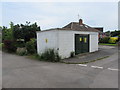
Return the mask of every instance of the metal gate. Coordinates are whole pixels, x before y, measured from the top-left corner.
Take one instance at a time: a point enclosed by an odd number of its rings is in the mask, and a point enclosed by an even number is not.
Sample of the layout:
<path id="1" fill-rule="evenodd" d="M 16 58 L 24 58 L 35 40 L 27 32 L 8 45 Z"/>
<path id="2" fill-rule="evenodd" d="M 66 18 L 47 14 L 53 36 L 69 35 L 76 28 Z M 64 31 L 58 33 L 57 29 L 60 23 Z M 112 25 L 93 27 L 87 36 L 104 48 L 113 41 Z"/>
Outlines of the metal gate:
<path id="1" fill-rule="evenodd" d="M 77 54 L 89 52 L 89 35 L 87 34 L 75 34 L 75 54 Z"/>

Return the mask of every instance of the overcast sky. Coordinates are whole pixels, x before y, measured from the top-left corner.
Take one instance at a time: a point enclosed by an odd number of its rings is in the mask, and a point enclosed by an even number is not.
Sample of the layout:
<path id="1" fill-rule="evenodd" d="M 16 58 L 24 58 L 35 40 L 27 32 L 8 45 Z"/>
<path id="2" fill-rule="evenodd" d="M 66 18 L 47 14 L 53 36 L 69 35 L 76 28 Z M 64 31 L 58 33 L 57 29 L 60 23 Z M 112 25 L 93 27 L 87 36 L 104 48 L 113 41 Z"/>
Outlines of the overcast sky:
<path id="1" fill-rule="evenodd" d="M 2 25 L 7 26 L 8 28 L 10 21 L 14 22 L 14 24 L 18 24 L 23 23 L 23 25 L 26 21 L 30 21 L 31 23 L 38 22 L 36 23 L 40 26 L 42 30 L 53 28 L 59 28 L 64 26 L 71 22 L 78 22 L 78 13 L 81 19 L 82 18 L 84 23 L 90 26 L 95 27 L 104 27 L 104 31 L 111 30 L 117 30 L 118 28 L 118 3 L 116 2 L 2 2 Z"/>

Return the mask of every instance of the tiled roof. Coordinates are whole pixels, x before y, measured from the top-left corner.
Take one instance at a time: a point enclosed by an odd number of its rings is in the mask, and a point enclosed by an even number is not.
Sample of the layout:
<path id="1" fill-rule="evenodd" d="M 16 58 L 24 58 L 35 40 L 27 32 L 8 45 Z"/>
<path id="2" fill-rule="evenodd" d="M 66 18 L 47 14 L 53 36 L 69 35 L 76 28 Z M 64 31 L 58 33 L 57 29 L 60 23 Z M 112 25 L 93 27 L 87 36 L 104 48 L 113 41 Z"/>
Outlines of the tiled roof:
<path id="1" fill-rule="evenodd" d="M 72 22 L 67 25 L 62 28 L 64 29 L 68 29 L 80 31 L 89 31 L 96 32 L 100 32 L 100 31 L 89 26 L 85 24 L 79 25 L 79 23 L 77 22 Z"/>
<path id="2" fill-rule="evenodd" d="M 95 32 L 99 32 L 100 34 L 100 31 L 89 26 L 85 24 L 79 25 L 79 23 L 77 22 L 72 22 L 67 25 L 61 28 L 53 28 L 45 30 L 42 31 L 42 32 L 46 31 L 57 30 L 65 30 L 78 31 L 82 31 Z M 41 32 L 41 31 L 40 31 L 40 32 Z"/>

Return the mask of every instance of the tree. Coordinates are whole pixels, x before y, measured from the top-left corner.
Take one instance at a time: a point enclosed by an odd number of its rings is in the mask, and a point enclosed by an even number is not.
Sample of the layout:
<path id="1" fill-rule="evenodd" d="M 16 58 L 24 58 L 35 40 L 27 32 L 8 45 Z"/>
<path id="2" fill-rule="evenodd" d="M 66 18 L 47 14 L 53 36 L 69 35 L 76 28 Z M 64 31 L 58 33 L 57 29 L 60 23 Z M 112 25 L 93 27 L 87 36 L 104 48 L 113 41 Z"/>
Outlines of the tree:
<path id="1" fill-rule="evenodd" d="M 0 26 L 0 34 L 2 31 L 2 26 Z"/>
<path id="2" fill-rule="evenodd" d="M 120 30 L 117 30 L 113 31 L 109 31 L 105 32 L 107 36 L 111 36 L 112 37 L 120 35 Z"/>
<path id="3" fill-rule="evenodd" d="M 111 32 L 111 36 L 116 36 L 120 35 L 120 31 L 115 31 L 117 30 Z"/>
<path id="4" fill-rule="evenodd" d="M 36 22 L 35 23 L 30 25 L 30 22 L 26 22 L 26 24 L 24 25 L 22 24 L 18 25 L 20 24 L 14 25 L 13 29 L 13 33 L 14 37 L 16 40 L 19 39 L 24 39 L 25 41 L 26 42 L 30 40 L 32 38 L 36 38 L 36 31 L 40 31 L 40 27 L 38 26 Z"/>
<path id="5" fill-rule="evenodd" d="M 108 31 L 104 33 L 108 36 L 112 36 L 111 35 L 110 33 L 112 32 Z"/>
<path id="6" fill-rule="evenodd" d="M 6 28 L 8 27 L 3 26 L 2 33 L 2 39 L 5 40 L 11 40 L 12 39 L 11 36 L 12 35 L 10 29 Z"/>
<path id="7" fill-rule="evenodd" d="M 14 26 L 13 22 L 10 22 L 10 28 L 8 29 L 7 27 L 3 26 L 2 31 L 2 39 L 5 40 L 13 40 L 13 26 Z"/>
<path id="8" fill-rule="evenodd" d="M 2 27 L 0 25 L 0 44 L 2 41 Z"/>
<path id="9" fill-rule="evenodd" d="M 3 25 L 2 32 L 2 41 L 4 44 L 4 50 L 8 51 L 9 52 L 15 52 L 17 47 L 16 46 L 15 41 L 14 43 L 13 31 L 13 27 L 14 25 L 12 21 L 10 24 L 10 28 L 8 28 L 4 26 Z"/>

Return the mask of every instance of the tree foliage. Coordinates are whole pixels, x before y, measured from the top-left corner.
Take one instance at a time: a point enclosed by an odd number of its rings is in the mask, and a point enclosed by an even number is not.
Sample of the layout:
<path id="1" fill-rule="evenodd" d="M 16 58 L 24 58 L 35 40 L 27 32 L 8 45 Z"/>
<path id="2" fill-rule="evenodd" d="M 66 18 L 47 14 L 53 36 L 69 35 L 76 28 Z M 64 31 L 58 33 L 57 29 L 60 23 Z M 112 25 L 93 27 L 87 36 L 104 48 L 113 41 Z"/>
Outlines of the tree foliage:
<path id="1" fill-rule="evenodd" d="M 116 36 L 120 35 L 120 31 L 115 31 L 117 30 L 111 32 L 111 36 Z"/>
<path id="2" fill-rule="evenodd" d="M 31 38 L 36 38 L 36 31 L 40 31 L 40 27 L 36 25 L 38 24 L 37 23 L 31 24 L 29 23 L 31 22 L 26 22 L 26 24 L 25 25 L 21 24 L 14 25 L 14 23 L 12 22 L 10 22 L 10 28 L 4 27 L 6 26 L 0 27 L 0 30 L 2 30 L 2 40 L 4 41 L 2 41 L 4 44 L 6 50 L 10 52 L 15 52 L 18 46 L 19 47 L 25 47 L 25 43 L 29 41 L 30 41 Z"/>
<path id="3" fill-rule="evenodd" d="M 3 42 L 5 40 L 13 40 L 13 26 L 14 26 L 13 22 L 10 22 L 10 28 L 4 27 L 6 26 L 1 27 L 2 31 L 2 38 Z"/>
<path id="4" fill-rule="evenodd" d="M 14 37 L 16 40 L 19 39 L 23 39 L 26 41 L 24 42 L 30 41 L 31 38 L 36 38 L 36 31 L 40 31 L 40 27 L 38 26 L 36 22 L 35 23 L 30 25 L 30 22 L 26 22 L 26 24 L 25 25 L 21 24 L 14 25 L 13 29 L 13 33 Z"/>
<path id="5" fill-rule="evenodd" d="M 107 33 L 105 34 L 112 37 L 117 36 L 119 36 L 120 34 L 120 30 L 117 30 L 113 31 L 108 31 L 104 32 Z"/>
<path id="6" fill-rule="evenodd" d="M 33 54 L 37 52 L 36 45 L 36 41 L 33 37 L 33 39 L 30 39 L 30 41 L 26 42 L 26 48 L 28 52 L 28 54 Z"/>
<path id="7" fill-rule="evenodd" d="M 2 39 L 5 40 L 12 40 L 12 35 L 13 37 L 11 29 L 7 29 L 9 28 L 3 26 L 2 33 Z"/>
<path id="8" fill-rule="evenodd" d="M 103 37 L 105 38 L 101 38 L 99 42 L 100 43 L 109 43 L 109 41 L 110 37 Z"/>

